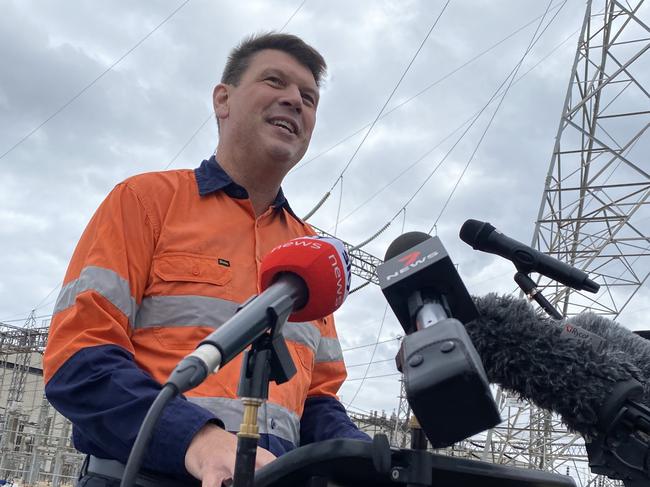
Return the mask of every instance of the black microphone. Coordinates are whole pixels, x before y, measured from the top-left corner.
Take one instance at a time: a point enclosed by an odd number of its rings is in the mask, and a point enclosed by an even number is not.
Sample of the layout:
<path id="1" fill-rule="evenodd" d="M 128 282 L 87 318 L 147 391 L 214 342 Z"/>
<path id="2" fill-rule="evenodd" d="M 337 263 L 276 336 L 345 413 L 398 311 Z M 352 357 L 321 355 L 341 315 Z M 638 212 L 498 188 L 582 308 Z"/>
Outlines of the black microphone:
<path id="1" fill-rule="evenodd" d="M 476 317 L 477 313 L 471 298 L 454 265 L 440 240 L 422 232 L 408 232 L 396 238 L 387 249 L 384 259 L 384 263 L 377 267 L 377 273 L 382 291 L 402 326 L 408 334 L 432 324 L 430 320 L 436 317 L 440 319 L 452 316 L 465 323 Z M 425 319 L 417 314 L 423 309 L 430 319 Z"/>
<path id="2" fill-rule="evenodd" d="M 518 270 L 523 273 L 536 272 L 578 290 L 584 290 L 595 294 L 599 289 L 599 285 L 590 279 L 587 274 L 569 265 L 509 237 L 500 232 L 488 222 L 482 222 L 477 220 L 469 219 L 462 226 L 459 235 L 461 239 L 476 250 L 496 254 L 513 262 Z"/>

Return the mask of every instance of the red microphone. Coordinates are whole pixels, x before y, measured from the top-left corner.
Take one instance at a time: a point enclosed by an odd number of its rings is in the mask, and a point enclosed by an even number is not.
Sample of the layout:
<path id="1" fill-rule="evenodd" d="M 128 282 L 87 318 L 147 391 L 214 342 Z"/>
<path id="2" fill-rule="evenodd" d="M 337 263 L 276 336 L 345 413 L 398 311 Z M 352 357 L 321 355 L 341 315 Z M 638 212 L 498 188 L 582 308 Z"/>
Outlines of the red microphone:
<path id="1" fill-rule="evenodd" d="M 199 343 L 198 347 L 178 364 L 168 379 L 181 393 L 197 386 L 210 374 L 215 372 L 237 355 L 272 326 L 270 315 L 288 316 L 291 321 L 309 321 L 327 316 L 338 309 L 348 295 L 350 283 L 350 260 L 341 241 L 334 238 L 326 237 L 299 237 L 273 248 L 262 261 L 260 272 L 260 287 L 263 291 L 243 304 L 235 315 Z"/>
<path id="2" fill-rule="evenodd" d="M 264 290 L 287 278 L 287 274 L 292 274 L 300 278 L 299 286 L 300 302 L 289 317 L 292 322 L 310 321 L 329 315 L 339 308 L 348 295 L 351 277 L 351 266 L 349 257 L 341 241 L 330 237 L 301 237 L 289 241 L 274 248 L 263 259 L 260 270 L 260 288 Z"/>

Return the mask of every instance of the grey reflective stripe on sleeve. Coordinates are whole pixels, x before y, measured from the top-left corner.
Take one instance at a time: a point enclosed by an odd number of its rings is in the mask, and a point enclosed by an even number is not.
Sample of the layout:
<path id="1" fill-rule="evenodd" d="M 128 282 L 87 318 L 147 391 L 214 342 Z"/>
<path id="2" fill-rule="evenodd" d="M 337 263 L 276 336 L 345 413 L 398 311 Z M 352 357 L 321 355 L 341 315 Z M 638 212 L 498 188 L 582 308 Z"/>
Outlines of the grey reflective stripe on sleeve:
<path id="1" fill-rule="evenodd" d="M 315 363 L 322 362 L 343 361 L 343 355 L 339 340 L 336 338 L 331 338 L 323 337 L 320 341 L 315 357 Z"/>
<path id="2" fill-rule="evenodd" d="M 89 266 L 82 269 L 78 278 L 70 282 L 63 287 L 58 297 L 54 310 L 54 314 L 62 311 L 74 305 L 77 295 L 85 291 L 92 290 L 101 295 L 128 317 L 129 323 L 133 323 L 137 308 L 135 300 L 131 295 L 130 288 L 128 281 L 112 270 L 95 266 Z"/>
<path id="3" fill-rule="evenodd" d="M 267 401 L 258 411 L 258 424 L 260 433 L 274 435 L 290 442 L 295 446 L 299 445 L 300 425 L 300 419 L 295 413 L 279 405 Z M 244 408 L 241 400 L 237 399 L 214 397 L 187 397 L 188 400 L 210 411 L 224 423 L 226 430 L 236 432 L 240 430 Z"/>
<path id="4" fill-rule="evenodd" d="M 143 299 L 134 324 L 134 328 L 161 327 L 206 326 L 217 328 L 234 315 L 238 306 L 235 302 L 218 298 L 200 296 L 186 295 L 184 296 L 150 296 Z"/>
<path id="5" fill-rule="evenodd" d="M 306 345 L 315 353 L 319 345 L 321 338 L 319 329 L 311 323 L 307 322 L 300 322 L 296 323 L 290 322 L 286 322 L 282 329 L 282 334 L 286 340 Z"/>

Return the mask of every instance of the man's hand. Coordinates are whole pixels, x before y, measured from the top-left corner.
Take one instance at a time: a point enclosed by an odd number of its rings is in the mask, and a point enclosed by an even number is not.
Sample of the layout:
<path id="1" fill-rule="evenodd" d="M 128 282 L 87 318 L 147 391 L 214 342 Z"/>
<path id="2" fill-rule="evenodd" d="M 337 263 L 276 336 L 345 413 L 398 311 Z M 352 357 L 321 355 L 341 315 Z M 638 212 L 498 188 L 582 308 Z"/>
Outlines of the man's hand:
<path id="1" fill-rule="evenodd" d="M 221 487 L 223 481 L 233 478 L 237 446 L 237 436 L 213 424 L 207 424 L 199 430 L 190 443 L 185 456 L 185 466 L 188 472 L 196 478 L 202 480 L 202 487 Z M 255 469 L 260 468 L 275 459 L 274 455 L 267 450 L 258 447 L 257 452 Z"/>

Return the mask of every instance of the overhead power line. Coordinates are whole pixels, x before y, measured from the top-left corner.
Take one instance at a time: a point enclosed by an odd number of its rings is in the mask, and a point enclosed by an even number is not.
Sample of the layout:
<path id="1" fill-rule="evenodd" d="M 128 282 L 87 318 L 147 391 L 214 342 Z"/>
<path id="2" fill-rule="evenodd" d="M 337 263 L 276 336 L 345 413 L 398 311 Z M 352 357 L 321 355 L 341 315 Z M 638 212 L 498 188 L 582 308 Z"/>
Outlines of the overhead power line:
<path id="1" fill-rule="evenodd" d="M 362 378 L 352 398 L 345 407 L 349 407 L 353 404 L 362 388 L 370 368 L 370 365 L 373 361 L 379 342 L 379 338 L 381 335 L 387 314 L 388 308 L 388 303 L 387 303 L 384 310 L 383 315 L 379 329 L 377 335 L 377 339 L 372 350 L 370 360 L 366 367 Z"/>
<path id="2" fill-rule="evenodd" d="M 541 18 L 542 14 L 529 21 L 489 47 L 475 55 L 451 71 L 434 81 L 418 92 L 384 113 L 378 120 L 382 120 L 400 108 L 404 106 L 461 70 L 519 33 Z M 372 122 L 368 122 L 367 124 L 350 134 L 341 139 L 323 151 L 312 157 L 294 168 L 289 174 L 295 173 L 349 140 L 371 126 Z M 553 5 L 551 10 L 558 8 L 558 5 Z M 562 6 L 567 2 L 563 1 Z"/>
<path id="3" fill-rule="evenodd" d="M 524 53 L 510 75 L 508 83 L 493 113 L 461 173 L 435 221 L 427 233 L 431 234 L 433 230 L 437 225 L 449 204 L 467 171 L 495 118 L 512 85 L 514 80 L 526 57 L 532 48 L 557 17 L 562 7 L 553 16 L 538 36 L 536 36 L 552 4 L 552 0 L 549 0 L 546 10 Z M 567 3 L 565 1 L 562 6 Z"/>
<path id="4" fill-rule="evenodd" d="M 375 354 L 378 346 L 385 322 L 388 310 L 388 303 L 386 303 L 381 322 L 377 334 L 377 338 L 375 342 L 374 346 L 372 350 L 370 360 L 365 369 L 363 377 L 352 398 L 348 403 L 347 406 L 348 407 L 352 405 L 356 399 L 364 384 L 370 369 L 370 365 L 373 363 Z M 406 220 L 406 214 L 404 211 L 404 218 L 402 223 L 401 234 L 403 234 Z"/>
<path id="5" fill-rule="evenodd" d="M 469 160 L 471 162 L 473 156 L 476 152 L 497 112 L 500 105 L 512 84 L 515 77 L 523 61 L 532 48 L 539 40 L 551 24 L 557 17 L 562 7 L 566 4 L 566 0 L 562 4 L 555 14 L 541 32 L 537 35 L 541 26 L 550 10 L 550 2 L 547 7 L 544 15 L 540 16 L 540 21 L 523 56 L 494 92 L 489 99 L 471 120 L 465 121 L 459 128 L 463 126 L 469 122 L 469 124 L 447 152 L 433 169 L 421 183 L 414 193 L 409 197 L 404 205 L 389 219 L 388 223 L 394 221 L 405 208 L 411 203 L 437 171 L 480 118 L 484 111 L 501 95 L 502 97 L 489 123 Z M 438 218 L 428 233 L 431 233 L 436 226 L 439 219 L 442 214 L 442 211 Z M 505 84 L 506 88 L 502 91 Z"/>
<path id="6" fill-rule="evenodd" d="M 148 33 L 132 47 L 81 90 L 34 128 L 3 153 L 0 156 L 0 160 L 6 156 L 28 139 L 46 124 L 64 110 L 75 101 L 109 72 L 137 48 L 187 4 L 191 0 L 185 0 L 164 19 L 152 30 Z"/>
<path id="7" fill-rule="evenodd" d="M 0 324 L 4 324 L 20 322 L 25 322 L 31 317 L 24 317 L 26 318 L 7 320 L 0 320 Z M 50 318 L 53 316 L 50 314 L 46 315 L 34 316 L 30 318 L 37 319 L 45 319 Z"/>
<path id="8" fill-rule="evenodd" d="M 482 112 L 479 109 L 444 137 L 432 147 L 426 151 L 406 168 L 401 171 L 382 187 L 378 189 L 367 199 L 340 219 L 339 224 L 343 222 L 355 213 L 368 204 L 397 181 L 408 172 L 423 161 L 435 150 L 440 147 L 443 143 L 477 117 Z M 513 86 L 518 83 L 559 49 L 576 35 L 580 29 L 577 29 L 569 35 L 552 49 L 525 72 L 514 81 Z M 496 98 L 492 98 L 489 104 L 495 103 Z M 391 223 L 388 222 L 382 229 Z"/>
<path id="9" fill-rule="evenodd" d="M 402 336 L 398 336 L 389 339 L 381 340 L 383 341 L 374 342 L 367 344 L 355 346 L 343 349 L 341 350 L 344 352 L 361 349 L 362 348 L 366 348 L 380 344 L 391 342 L 398 341 L 402 339 Z"/>
<path id="10" fill-rule="evenodd" d="M 390 358 L 388 359 L 376 360 L 364 363 L 349 365 L 345 364 L 347 369 L 376 364 L 388 362 L 394 362 L 395 360 L 394 358 Z"/>
<path id="11" fill-rule="evenodd" d="M 181 148 L 164 168 L 166 170 L 173 164 L 189 145 L 192 141 L 199 133 L 203 128 L 214 116 L 214 111 L 211 111 L 207 118 L 206 118 L 196 130 L 183 145 Z"/>
<path id="12" fill-rule="evenodd" d="M 356 381 L 360 381 L 365 382 L 365 380 L 367 380 L 379 378 L 392 377 L 396 376 L 401 374 L 398 372 L 394 373 L 391 373 L 379 375 L 371 376 L 366 376 L 359 378 L 357 378 L 347 379 L 348 382 Z M 350 407 L 349 403 L 345 408 Z"/>
<path id="13" fill-rule="evenodd" d="M 302 2 L 296 9 L 280 29 L 280 32 L 284 31 L 284 30 L 294 17 L 299 12 L 306 2 L 306 0 L 303 0 Z"/>
<path id="14" fill-rule="evenodd" d="M 441 11 L 431 26 L 425 37 L 416 51 L 393 89 L 364 136 L 332 186 L 326 193 L 327 196 L 342 180 L 343 176 L 353 161 L 385 109 L 403 80 L 431 34 L 451 0 L 447 0 Z M 310 216 L 314 214 L 315 210 L 311 210 L 308 215 Z M 321 203 L 317 206 L 320 207 Z"/>

